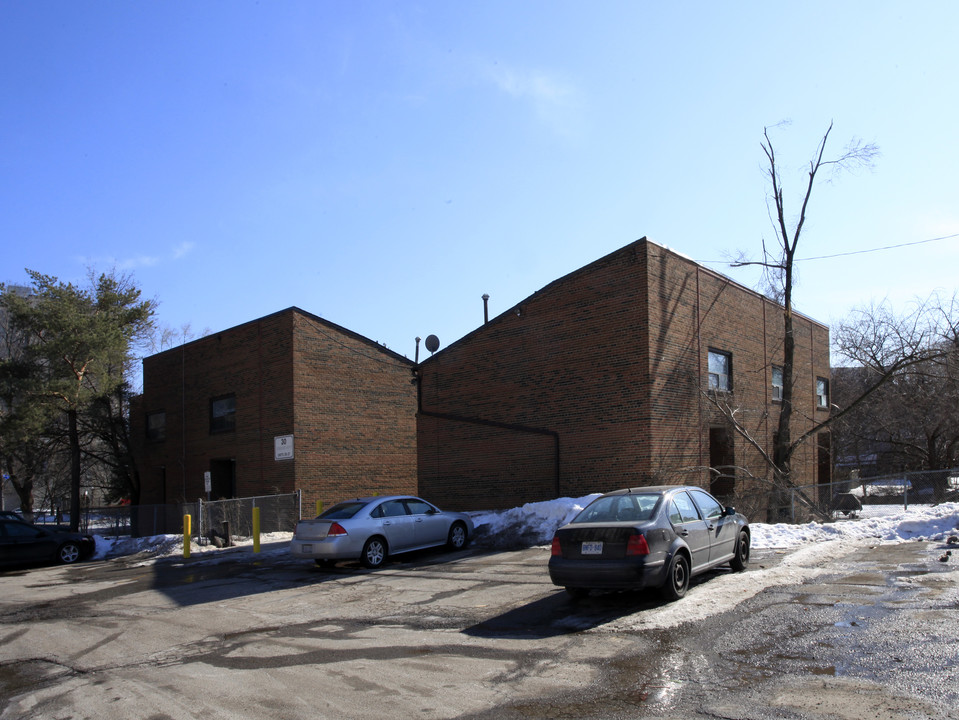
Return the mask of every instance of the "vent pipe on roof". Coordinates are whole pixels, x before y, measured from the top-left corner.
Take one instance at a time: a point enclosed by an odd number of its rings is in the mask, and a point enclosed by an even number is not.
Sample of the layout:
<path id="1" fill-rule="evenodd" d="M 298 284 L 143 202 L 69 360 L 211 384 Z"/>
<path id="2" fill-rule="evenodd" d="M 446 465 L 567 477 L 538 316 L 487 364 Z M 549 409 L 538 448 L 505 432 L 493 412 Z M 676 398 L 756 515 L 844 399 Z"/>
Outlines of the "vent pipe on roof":
<path id="1" fill-rule="evenodd" d="M 484 305 L 484 325 L 488 323 L 488 301 L 490 296 L 488 294 L 484 293 L 482 297 Z"/>

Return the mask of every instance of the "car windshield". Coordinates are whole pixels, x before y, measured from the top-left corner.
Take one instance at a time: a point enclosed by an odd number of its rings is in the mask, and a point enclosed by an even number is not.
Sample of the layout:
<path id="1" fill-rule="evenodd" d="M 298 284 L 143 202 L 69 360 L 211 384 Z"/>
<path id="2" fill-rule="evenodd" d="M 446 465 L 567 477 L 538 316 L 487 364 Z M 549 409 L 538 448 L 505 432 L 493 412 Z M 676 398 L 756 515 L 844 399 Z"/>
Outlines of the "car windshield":
<path id="1" fill-rule="evenodd" d="M 643 494 L 629 494 L 609 496 L 605 496 L 598 498 L 580 513 L 572 522 L 577 523 L 616 522 L 637 522 L 649 520 L 652 516 L 661 497 L 659 493 L 647 493 Z"/>
<path id="2" fill-rule="evenodd" d="M 323 519 L 340 520 L 353 518 L 360 510 L 369 503 L 358 501 L 349 501 L 336 504 L 319 515 L 318 518 Z"/>

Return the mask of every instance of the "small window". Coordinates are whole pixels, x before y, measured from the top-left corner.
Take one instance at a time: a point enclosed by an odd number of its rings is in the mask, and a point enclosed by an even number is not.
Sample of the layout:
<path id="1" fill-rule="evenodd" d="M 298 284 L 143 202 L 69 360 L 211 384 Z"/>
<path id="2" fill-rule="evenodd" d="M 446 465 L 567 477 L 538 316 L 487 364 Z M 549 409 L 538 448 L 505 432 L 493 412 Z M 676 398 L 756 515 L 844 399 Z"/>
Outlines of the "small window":
<path id="1" fill-rule="evenodd" d="M 165 412 L 153 412 L 146 415 L 146 433 L 148 441 L 157 442 L 165 440 L 166 432 L 166 416 Z"/>
<path id="2" fill-rule="evenodd" d="M 235 394 L 212 399 L 210 406 L 210 433 L 230 432 L 235 430 Z"/>
<path id="3" fill-rule="evenodd" d="M 708 352 L 708 367 L 709 389 L 714 391 L 727 392 L 732 391 L 731 355 L 726 352 L 710 349 Z"/>
<path id="4" fill-rule="evenodd" d="M 829 409 L 829 382 L 826 378 L 821 378 L 817 378 L 816 386 L 817 404 L 818 409 Z"/>
<path id="5" fill-rule="evenodd" d="M 783 379 L 783 371 L 782 367 L 772 366 L 772 400 L 775 402 L 781 402 L 783 399 L 783 388 L 784 384 Z"/>

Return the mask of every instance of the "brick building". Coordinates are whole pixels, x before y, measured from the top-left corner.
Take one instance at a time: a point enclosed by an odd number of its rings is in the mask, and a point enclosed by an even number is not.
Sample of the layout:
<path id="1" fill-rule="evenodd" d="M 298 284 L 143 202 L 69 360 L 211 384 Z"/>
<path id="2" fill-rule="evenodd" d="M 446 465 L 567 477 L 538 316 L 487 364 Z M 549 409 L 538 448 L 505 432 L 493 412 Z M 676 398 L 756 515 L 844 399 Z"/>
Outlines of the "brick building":
<path id="1" fill-rule="evenodd" d="M 741 499 L 751 491 L 744 478 L 769 474 L 758 452 L 735 432 L 716 404 L 730 407 L 755 441 L 771 451 L 781 392 L 782 308 L 763 296 L 643 238 L 552 283 L 418 365 L 343 328 L 294 307 L 144 359 L 144 392 L 134 416 L 143 445 L 138 451 L 144 504 L 204 498 L 203 473 L 212 473 L 212 499 L 303 491 L 303 507 L 376 492 L 415 492 L 449 509 L 480 510 L 641 484 L 687 482 L 711 488 L 718 496 Z M 797 315 L 793 434 L 828 415 L 829 328 Z M 797 484 L 826 482 L 830 465 L 829 438 L 824 434 L 792 460 Z M 718 477 L 706 468 L 728 468 Z"/>
<path id="2" fill-rule="evenodd" d="M 782 308 L 759 294 L 643 238 L 555 281 L 419 365 L 418 461 L 420 493 L 452 508 L 508 507 L 558 496 L 573 496 L 641 484 L 687 482 L 711 488 L 718 496 L 743 498 L 747 474 L 767 478 L 768 469 L 756 450 L 738 435 L 716 404 L 732 408 L 752 437 L 770 451 L 778 417 L 782 383 Z M 828 416 L 829 328 L 797 315 L 793 436 Z M 830 467 L 828 435 L 823 435 L 793 459 L 794 478 L 798 484 L 826 481 Z M 728 467 L 723 476 L 708 473 L 707 467 Z"/>
<path id="3" fill-rule="evenodd" d="M 133 414 L 134 435 L 141 443 L 137 451 L 141 480 L 141 504 L 154 504 L 206 498 L 204 472 L 211 472 L 211 500 L 303 491 L 303 507 L 312 507 L 318 499 L 327 504 L 344 497 L 392 491 L 416 491 L 416 442 L 415 389 L 411 382 L 413 362 L 355 333 L 294 307 L 268 316 L 144 359 L 144 391 Z"/>

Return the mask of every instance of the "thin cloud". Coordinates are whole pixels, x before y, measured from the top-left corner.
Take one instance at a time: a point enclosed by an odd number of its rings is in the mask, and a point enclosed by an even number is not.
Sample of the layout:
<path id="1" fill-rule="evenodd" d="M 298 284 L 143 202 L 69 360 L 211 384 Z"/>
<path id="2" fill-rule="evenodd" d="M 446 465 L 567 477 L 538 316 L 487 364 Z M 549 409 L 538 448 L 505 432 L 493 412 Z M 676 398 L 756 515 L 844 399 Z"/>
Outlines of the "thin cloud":
<path id="1" fill-rule="evenodd" d="M 173 258 L 176 260 L 180 259 L 191 253 L 195 247 L 195 243 L 187 241 L 185 241 L 176 246 L 173 251 Z"/>
<path id="2" fill-rule="evenodd" d="M 560 134 L 570 135 L 578 124 L 581 104 L 579 91 L 574 85 L 553 74 L 538 70 L 522 70 L 495 64 L 486 68 L 486 75 L 496 88 L 512 97 L 529 104 L 534 110 L 539 118 Z"/>

